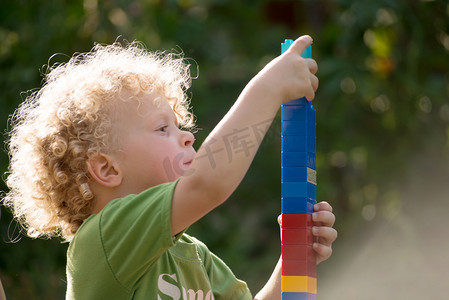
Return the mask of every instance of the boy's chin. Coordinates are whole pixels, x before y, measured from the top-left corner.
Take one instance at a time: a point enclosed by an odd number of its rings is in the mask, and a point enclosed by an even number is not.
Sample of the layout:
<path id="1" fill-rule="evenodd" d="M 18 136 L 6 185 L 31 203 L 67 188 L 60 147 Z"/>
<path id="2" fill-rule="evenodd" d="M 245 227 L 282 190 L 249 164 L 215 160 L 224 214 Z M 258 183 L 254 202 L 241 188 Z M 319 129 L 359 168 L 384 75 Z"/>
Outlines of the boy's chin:
<path id="1" fill-rule="evenodd" d="M 190 165 L 186 166 L 181 170 L 180 171 L 176 179 L 177 179 L 182 176 L 183 177 L 189 176 L 193 174 L 194 170 L 195 169 L 188 167 L 191 165 L 189 164 Z"/>

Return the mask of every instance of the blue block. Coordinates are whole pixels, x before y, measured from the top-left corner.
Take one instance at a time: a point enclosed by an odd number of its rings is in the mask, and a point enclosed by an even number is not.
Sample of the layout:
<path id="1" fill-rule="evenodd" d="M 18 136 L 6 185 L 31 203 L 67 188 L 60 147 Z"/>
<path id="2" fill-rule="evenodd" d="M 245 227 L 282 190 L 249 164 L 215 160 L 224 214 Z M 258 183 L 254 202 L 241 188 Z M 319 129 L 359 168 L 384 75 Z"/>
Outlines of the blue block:
<path id="1" fill-rule="evenodd" d="M 305 135 L 308 133 L 308 129 L 310 130 L 307 125 L 304 121 L 296 121 L 284 120 L 280 123 L 282 123 L 282 136 L 286 135 L 288 132 L 288 135 Z"/>
<path id="2" fill-rule="evenodd" d="M 282 292 L 281 295 L 281 299 L 284 300 L 315 300 L 317 299 L 316 294 L 308 293 L 287 292 L 286 292 Z"/>
<path id="3" fill-rule="evenodd" d="M 281 170 L 281 182 L 307 182 L 307 167 L 282 167 Z"/>
<path id="4" fill-rule="evenodd" d="M 282 153 L 281 151 L 281 166 L 286 167 L 308 167 L 312 169 L 316 170 L 316 154 L 308 152 L 287 152 L 283 151 Z"/>
<path id="5" fill-rule="evenodd" d="M 281 151 L 290 152 L 310 152 L 315 154 L 316 152 L 316 141 L 314 137 L 315 136 L 310 136 L 306 135 L 300 136 L 284 135 L 286 136 L 282 136 L 281 143 Z"/>
<path id="6" fill-rule="evenodd" d="M 309 101 L 304 97 L 301 98 L 292 100 L 281 105 L 282 106 L 293 106 L 291 105 L 298 106 L 302 106 L 311 105 Z"/>
<path id="7" fill-rule="evenodd" d="M 298 152 L 306 152 L 308 151 L 307 146 L 307 140 L 308 140 L 306 135 L 302 136 L 292 136 L 288 135 L 286 136 L 282 136 L 281 147 L 281 151 Z"/>
<path id="8" fill-rule="evenodd" d="M 316 138 L 316 113 L 314 110 L 310 110 L 309 112 L 308 110 L 307 125 L 307 129 L 308 133 L 307 134 L 313 135 L 314 138 Z"/>
<path id="9" fill-rule="evenodd" d="M 301 214 L 312 214 L 314 210 L 313 207 L 317 202 L 313 199 L 303 197 L 299 197 L 295 198 L 283 197 L 285 198 L 281 198 L 281 213 L 289 213 L 294 214 L 292 213 Z"/>
<path id="10" fill-rule="evenodd" d="M 281 120 L 282 122 L 287 121 L 297 121 L 304 122 L 304 127 L 307 123 L 307 127 L 311 129 L 312 128 L 316 126 L 316 110 L 309 106 L 299 106 L 295 105 L 294 107 L 293 105 L 291 106 L 282 107 L 281 112 Z"/>
<path id="11" fill-rule="evenodd" d="M 315 126 L 316 126 L 316 110 L 314 109 L 310 106 L 311 107 L 307 107 L 307 118 L 308 122 L 309 122 Z"/>
<path id="12" fill-rule="evenodd" d="M 284 121 L 289 121 L 287 120 L 294 121 L 306 121 L 308 116 L 308 113 L 306 105 L 289 105 L 283 104 L 281 107 L 281 120 Z M 293 100 L 296 101 L 298 100 Z"/>
<path id="13" fill-rule="evenodd" d="M 308 135 L 307 138 L 307 148 L 308 152 L 315 153 L 316 153 L 316 135 Z"/>
<path id="14" fill-rule="evenodd" d="M 306 182 L 281 182 L 281 196 L 284 197 L 300 197 L 311 198 L 316 200 L 316 185 Z"/>
<path id="15" fill-rule="evenodd" d="M 305 166 L 298 167 L 294 166 L 295 167 L 281 167 L 281 182 L 308 182 L 316 185 L 316 170 L 314 170 Z"/>

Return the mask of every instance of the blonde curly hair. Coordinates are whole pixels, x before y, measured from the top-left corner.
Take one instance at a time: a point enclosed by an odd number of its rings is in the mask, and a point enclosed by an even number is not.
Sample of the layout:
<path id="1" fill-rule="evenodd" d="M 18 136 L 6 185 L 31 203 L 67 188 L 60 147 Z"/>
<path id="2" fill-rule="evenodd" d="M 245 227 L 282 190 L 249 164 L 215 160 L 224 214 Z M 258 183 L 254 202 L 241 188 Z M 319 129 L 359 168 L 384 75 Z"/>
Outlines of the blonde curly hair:
<path id="1" fill-rule="evenodd" d="M 125 89 L 134 95 L 155 92 L 165 96 L 176 114 L 180 125 L 185 128 L 192 128 L 194 124 L 193 117 L 189 110 L 189 102 L 185 91 L 190 87 L 191 81 L 189 66 L 181 54 L 148 51 L 140 44 L 135 42 L 123 45 L 117 42 L 111 45 L 97 45 L 88 53 L 76 54 L 66 63 L 52 66 L 46 74 L 43 86 L 40 90 L 29 95 L 13 115 L 9 141 L 10 167 L 6 182 L 10 190 L 3 199 L 6 206 L 11 208 L 15 217 L 22 225 L 30 237 L 49 237 L 60 236 L 67 241 L 71 240 L 79 227 L 91 213 L 94 197 L 88 185 L 90 178 L 87 168 L 87 159 L 101 152 L 106 153 L 111 152 L 114 136 L 112 132 L 113 120 L 112 113 L 113 107 L 121 92 Z"/>

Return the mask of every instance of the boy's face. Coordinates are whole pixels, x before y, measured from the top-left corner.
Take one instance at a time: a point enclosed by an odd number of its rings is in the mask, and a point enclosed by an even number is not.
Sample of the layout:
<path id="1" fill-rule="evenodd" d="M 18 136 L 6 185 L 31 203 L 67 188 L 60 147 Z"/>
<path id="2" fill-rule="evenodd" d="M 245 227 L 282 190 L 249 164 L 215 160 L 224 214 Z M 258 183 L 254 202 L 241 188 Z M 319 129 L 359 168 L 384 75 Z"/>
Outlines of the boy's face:
<path id="1" fill-rule="evenodd" d="M 119 113 L 117 126 L 119 131 L 119 146 L 120 150 L 117 157 L 123 176 L 123 183 L 129 193 L 138 193 L 146 189 L 162 183 L 173 181 L 185 173 L 196 154 L 193 145 L 195 139 L 192 133 L 179 129 L 175 114 L 165 97 L 155 93 L 138 96 L 140 101 L 123 102 L 119 104 Z"/>

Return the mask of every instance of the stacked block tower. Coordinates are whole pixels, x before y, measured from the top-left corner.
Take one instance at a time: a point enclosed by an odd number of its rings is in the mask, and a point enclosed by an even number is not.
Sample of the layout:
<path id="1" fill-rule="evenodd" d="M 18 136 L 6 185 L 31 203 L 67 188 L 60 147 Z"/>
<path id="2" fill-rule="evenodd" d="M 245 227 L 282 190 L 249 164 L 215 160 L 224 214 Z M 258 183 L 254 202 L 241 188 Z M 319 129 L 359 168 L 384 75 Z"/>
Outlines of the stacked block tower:
<path id="1" fill-rule="evenodd" d="M 316 113 L 310 102 L 305 98 L 300 98 L 281 105 L 281 205 L 281 227 L 282 267 L 281 284 L 282 300 L 316 300 L 317 286 L 316 259 L 312 246 L 313 242 L 312 229 L 312 218 L 313 206 L 316 202 Z M 294 41 L 286 40 L 281 46 L 281 52 L 285 52 Z M 301 55 L 305 58 L 311 58 L 312 50 L 310 45 Z"/>

